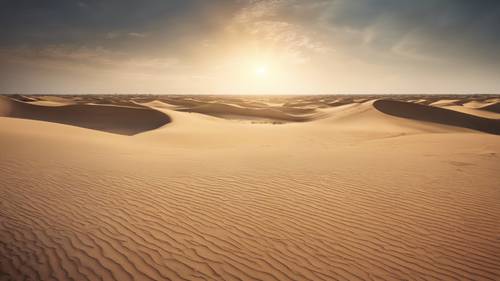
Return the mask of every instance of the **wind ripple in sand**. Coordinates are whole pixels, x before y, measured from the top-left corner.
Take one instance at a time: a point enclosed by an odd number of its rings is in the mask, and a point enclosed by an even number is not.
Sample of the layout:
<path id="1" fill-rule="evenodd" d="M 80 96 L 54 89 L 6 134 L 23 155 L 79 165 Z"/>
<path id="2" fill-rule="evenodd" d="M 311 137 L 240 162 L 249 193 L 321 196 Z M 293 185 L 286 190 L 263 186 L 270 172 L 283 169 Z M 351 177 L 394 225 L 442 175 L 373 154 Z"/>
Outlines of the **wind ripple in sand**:
<path id="1" fill-rule="evenodd" d="M 241 280 L 496 280 L 500 274 L 500 212 L 497 168 L 498 160 L 497 135 L 464 133 L 432 134 L 424 130 L 412 136 L 385 137 L 406 128 L 406 120 L 389 117 L 373 109 L 370 102 L 347 108 L 348 124 L 355 123 L 365 131 L 359 134 L 335 128 L 336 119 L 281 126 L 256 126 L 234 122 L 204 122 L 184 112 L 175 115 L 176 123 L 189 125 L 153 131 L 160 139 L 127 138 L 84 130 L 68 130 L 79 137 L 65 138 L 60 125 L 0 117 L 0 244 L 0 280 Z M 408 119 L 430 118 L 441 124 L 450 116 L 448 110 L 410 107 Z M 85 120 L 94 108 L 110 109 L 115 107 L 88 105 L 85 100 L 79 105 Z M 398 116 L 393 102 L 378 101 L 379 110 Z M 380 129 L 394 120 L 403 121 L 386 132 L 372 134 L 370 130 Z M 222 148 L 203 146 L 211 138 L 223 143 Z M 308 113 L 309 103 L 301 113 L 293 105 L 291 114 Z M 452 115 L 465 123 L 471 117 L 464 115 Z M 46 108 L 39 116 L 50 115 L 54 108 Z M 194 146 L 188 143 L 194 138 L 202 140 Z M 120 120 L 112 111 L 112 124 Z M 237 143 L 236 136 L 244 138 L 246 142 Z M 116 99 L 121 104 L 133 103 Z M 118 107 L 120 112 L 130 108 Z M 67 116 L 59 112 L 57 118 Z M 263 105 L 255 103 L 253 109 Z"/>
<path id="2" fill-rule="evenodd" d="M 3 198 L 0 219 L 0 241 L 1 270 L 16 280 L 146 280 L 337 280 L 401 279 L 410 276 L 421 279 L 495 280 L 500 274 L 499 244 L 492 234 L 498 222 L 489 209 L 497 203 L 488 193 L 471 195 L 473 188 L 456 190 L 455 200 L 441 200 L 445 194 L 438 190 L 388 188 L 373 182 L 367 183 L 318 174 L 312 182 L 309 176 L 282 174 L 277 173 L 265 180 L 249 174 L 222 177 L 152 178 L 100 176 L 97 180 L 93 175 L 70 170 L 72 182 L 59 180 L 67 175 L 54 176 L 46 175 L 39 179 L 44 185 L 24 180 L 29 175 L 17 172 L 17 165 L 11 165 L 1 192 Z M 463 216 L 467 216 L 468 227 L 463 226 Z"/>

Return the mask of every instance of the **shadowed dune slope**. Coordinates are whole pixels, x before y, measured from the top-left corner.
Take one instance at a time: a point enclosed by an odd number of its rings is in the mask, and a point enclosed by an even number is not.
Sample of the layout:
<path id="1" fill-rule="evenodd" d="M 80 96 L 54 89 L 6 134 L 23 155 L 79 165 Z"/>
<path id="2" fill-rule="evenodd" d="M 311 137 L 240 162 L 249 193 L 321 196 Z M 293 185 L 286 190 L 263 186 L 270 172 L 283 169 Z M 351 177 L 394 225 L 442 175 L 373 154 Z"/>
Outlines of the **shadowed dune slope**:
<path id="1" fill-rule="evenodd" d="M 299 108 L 295 109 L 292 108 L 279 110 L 275 108 L 252 108 L 220 103 L 209 103 L 186 109 L 180 109 L 179 111 L 193 112 L 215 116 L 228 118 L 233 117 L 267 119 L 289 122 L 305 122 L 313 120 L 319 117 L 312 114 L 302 115 L 296 113 L 309 113 L 313 112 L 312 110 Z"/>
<path id="2" fill-rule="evenodd" d="M 500 120 L 496 120 L 484 118 L 446 109 L 435 107 L 418 104 L 404 102 L 391 100 L 378 100 L 373 103 L 373 105 L 376 109 L 382 112 L 393 116 L 416 120 L 436 123 L 471 129 L 493 134 L 500 135 Z"/>
<path id="3" fill-rule="evenodd" d="M 100 106 L 102 105 L 71 105 L 54 107 L 35 105 L 17 101 L 6 98 L 0 98 L 0 116 L 36 120 L 58 123 L 86 128 L 124 135 L 133 135 L 160 127 L 170 122 L 170 117 L 163 113 L 150 108 L 142 107 Z"/>
<path id="4" fill-rule="evenodd" d="M 500 113 L 500 103 L 496 102 L 498 103 L 491 104 L 480 108 L 482 110 L 490 111 L 491 112 Z"/>

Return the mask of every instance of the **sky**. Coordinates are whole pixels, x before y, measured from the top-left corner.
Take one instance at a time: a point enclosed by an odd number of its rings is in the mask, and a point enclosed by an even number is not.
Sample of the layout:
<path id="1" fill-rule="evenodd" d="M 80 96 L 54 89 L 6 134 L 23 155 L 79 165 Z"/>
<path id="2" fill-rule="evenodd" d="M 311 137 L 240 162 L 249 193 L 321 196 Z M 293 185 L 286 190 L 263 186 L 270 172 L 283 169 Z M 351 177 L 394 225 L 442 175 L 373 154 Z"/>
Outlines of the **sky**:
<path id="1" fill-rule="evenodd" d="M 500 93 L 500 1 L 494 0 L 197 0 L 0 0 L 0 93 L 49 94 L 282 94 L 408 94 Z"/>

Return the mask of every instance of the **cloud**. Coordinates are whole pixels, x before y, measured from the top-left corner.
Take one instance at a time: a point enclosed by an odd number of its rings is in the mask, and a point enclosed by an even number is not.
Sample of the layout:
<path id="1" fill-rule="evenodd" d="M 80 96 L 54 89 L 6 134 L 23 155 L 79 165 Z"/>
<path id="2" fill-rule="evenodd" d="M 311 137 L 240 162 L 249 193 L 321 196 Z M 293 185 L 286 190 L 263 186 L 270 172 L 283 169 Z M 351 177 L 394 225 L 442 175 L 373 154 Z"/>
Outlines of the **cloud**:
<path id="1" fill-rule="evenodd" d="M 329 47 L 315 37 L 314 31 L 302 27 L 300 22 L 284 17 L 290 9 L 297 5 L 298 1 L 276 0 L 262 0 L 258 1 L 247 1 L 246 5 L 238 12 L 235 15 L 232 20 L 226 28 L 230 32 L 237 34 L 239 36 L 253 38 L 263 48 L 274 48 L 276 52 L 288 57 L 298 63 L 306 62 L 310 53 L 319 53 L 328 51 Z"/>
<path id="2" fill-rule="evenodd" d="M 500 2 L 495 0 L 472 1 L 468 0 L 360 0 L 356 1 L 344 0 L 216 0 L 212 1 L 192 0 L 147 0 L 139 2 L 130 0 L 113 0 L 99 1 L 93 0 L 67 1 L 5 0 L 0 11 L 0 25 L 9 27 L 0 30 L 0 47 L 38 46 L 64 44 L 103 45 L 107 48 L 123 48 L 130 39 L 146 39 L 164 42 L 179 42 L 184 38 L 204 37 L 222 26 L 240 36 L 252 36 L 265 44 L 307 57 L 312 53 L 349 48 L 363 56 L 384 57 L 388 55 L 418 58 L 447 57 L 453 59 L 466 57 L 486 63 L 499 62 L 500 38 L 497 34 L 500 27 Z M 103 37 L 112 40 L 101 42 Z"/>
<path id="3" fill-rule="evenodd" d="M 500 2 L 492 0 L 473 1 L 461 0 L 446 0 L 436 1 L 426 0 L 420 1 L 398 0 L 389 0 L 375 1 L 371 0 L 355 1 L 337 0 L 330 3 L 318 17 L 322 18 L 327 29 L 334 31 L 339 34 L 341 30 L 350 30 L 359 33 L 359 44 L 378 52 L 388 52 L 396 50 L 396 54 L 407 54 L 411 53 L 416 57 L 424 58 L 437 57 L 447 57 L 452 59 L 468 57 L 484 61 L 491 61 L 492 57 L 498 63 L 500 58 L 497 51 L 500 47 L 500 37 L 497 32 L 500 27 Z"/>
<path id="4" fill-rule="evenodd" d="M 129 32 L 127 35 L 131 37 L 142 38 L 144 38 L 148 36 L 148 34 L 147 33 L 133 32 Z"/>
<path id="5" fill-rule="evenodd" d="M 32 67 L 56 68 L 65 71 L 73 69 L 94 72 L 103 71 L 151 74 L 157 71 L 158 81 L 165 77 L 217 77 L 220 70 L 220 83 L 225 83 L 227 75 L 234 74 L 243 61 L 260 60 L 278 62 L 283 70 L 282 81 L 293 82 L 286 74 L 300 80 L 303 90 L 308 85 L 324 85 L 323 88 L 358 87 L 368 84 L 389 88 L 396 85 L 412 88 L 430 81 L 444 87 L 460 77 L 470 77 L 470 87 L 481 88 L 482 84 L 498 86 L 497 79 L 490 78 L 500 76 L 500 1 L 493 0 L 282 0 L 87 0 L 4 0 L 0 13 L 0 37 L 0 67 L 5 70 L 17 63 L 25 66 L 18 74 L 29 73 Z M 51 81 L 57 81 L 58 74 L 54 73 Z M 189 88 L 193 83 L 186 82 L 185 88 Z M 188 78 L 178 81 L 179 86 Z"/>
<path id="6" fill-rule="evenodd" d="M 128 33 L 120 32 L 107 32 L 105 36 L 106 39 L 112 40 L 120 38 L 121 39 L 128 37 L 133 38 L 144 38 L 148 36 L 150 34 L 143 32 L 126 32 Z"/>
<path id="7" fill-rule="evenodd" d="M 98 44 L 102 34 L 136 34 L 157 33 L 174 35 L 175 31 L 196 21 L 198 30 L 202 31 L 210 26 L 210 21 L 216 19 L 209 14 L 213 10 L 223 10 L 231 8 L 233 1 L 217 0 L 210 1 L 194 0 L 146 0 L 142 1 L 128 0 L 107 0 L 103 1 L 91 0 L 82 1 L 34 0 L 4 0 L 0 12 L 0 25 L 10 27 L 0 29 L 0 46 L 35 45 L 79 43 L 90 44 L 94 43 Z"/>
<path id="8" fill-rule="evenodd" d="M 77 4 L 80 8 L 87 8 L 88 6 L 85 2 L 81 1 L 78 1 Z"/>
<path id="9" fill-rule="evenodd" d="M 5 63 L 18 63 L 35 67 L 50 69 L 59 69 L 69 71 L 76 70 L 80 71 L 84 70 L 89 71 L 99 72 L 103 71 L 108 72 L 124 72 L 150 74 L 158 74 L 170 72 L 180 67 L 178 59 L 173 57 L 157 57 L 153 58 L 145 56 L 131 56 L 125 52 L 115 51 L 100 47 L 77 46 L 65 45 L 52 45 L 41 48 L 33 48 L 25 47 L 14 50 L 10 49 L 0 49 L 0 59 Z"/>

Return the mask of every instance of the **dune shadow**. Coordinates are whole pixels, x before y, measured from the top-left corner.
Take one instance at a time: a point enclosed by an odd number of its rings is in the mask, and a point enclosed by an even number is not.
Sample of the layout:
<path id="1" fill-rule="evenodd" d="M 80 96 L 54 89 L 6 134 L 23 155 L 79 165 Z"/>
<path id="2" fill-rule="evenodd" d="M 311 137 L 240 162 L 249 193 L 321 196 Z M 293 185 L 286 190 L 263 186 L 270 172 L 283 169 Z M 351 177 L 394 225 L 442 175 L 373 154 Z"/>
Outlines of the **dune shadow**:
<path id="1" fill-rule="evenodd" d="M 391 100 L 378 100 L 373 103 L 374 107 L 381 112 L 386 114 L 398 117 L 447 125 L 471 129 L 496 135 L 500 135 L 500 120 L 489 119 L 447 109 L 436 107 L 413 103 Z"/>
<path id="2" fill-rule="evenodd" d="M 269 120 L 273 120 L 285 122 L 305 122 L 313 120 L 314 116 L 310 114 L 314 110 L 306 109 L 298 109 L 282 108 L 278 109 L 270 107 L 264 108 L 243 107 L 221 103 L 208 103 L 203 105 L 182 109 L 178 109 L 178 111 L 190 112 L 194 112 L 217 117 L 230 119 L 233 118 L 244 118 Z M 308 113 L 308 115 L 293 115 L 296 113 Z"/>
<path id="3" fill-rule="evenodd" d="M 51 122 L 69 125 L 123 135 L 131 136 L 143 132 L 155 129 L 171 122 L 171 118 L 167 115 L 159 111 L 146 107 L 139 106 L 135 107 L 92 105 L 81 104 L 52 107 L 29 104 L 6 98 L 0 99 L 1 107 L 0 116 Z"/>
<path id="4" fill-rule="evenodd" d="M 500 113 L 500 103 L 498 102 L 496 103 L 482 107 L 479 109 L 484 110 L 496 113 Z"/>

